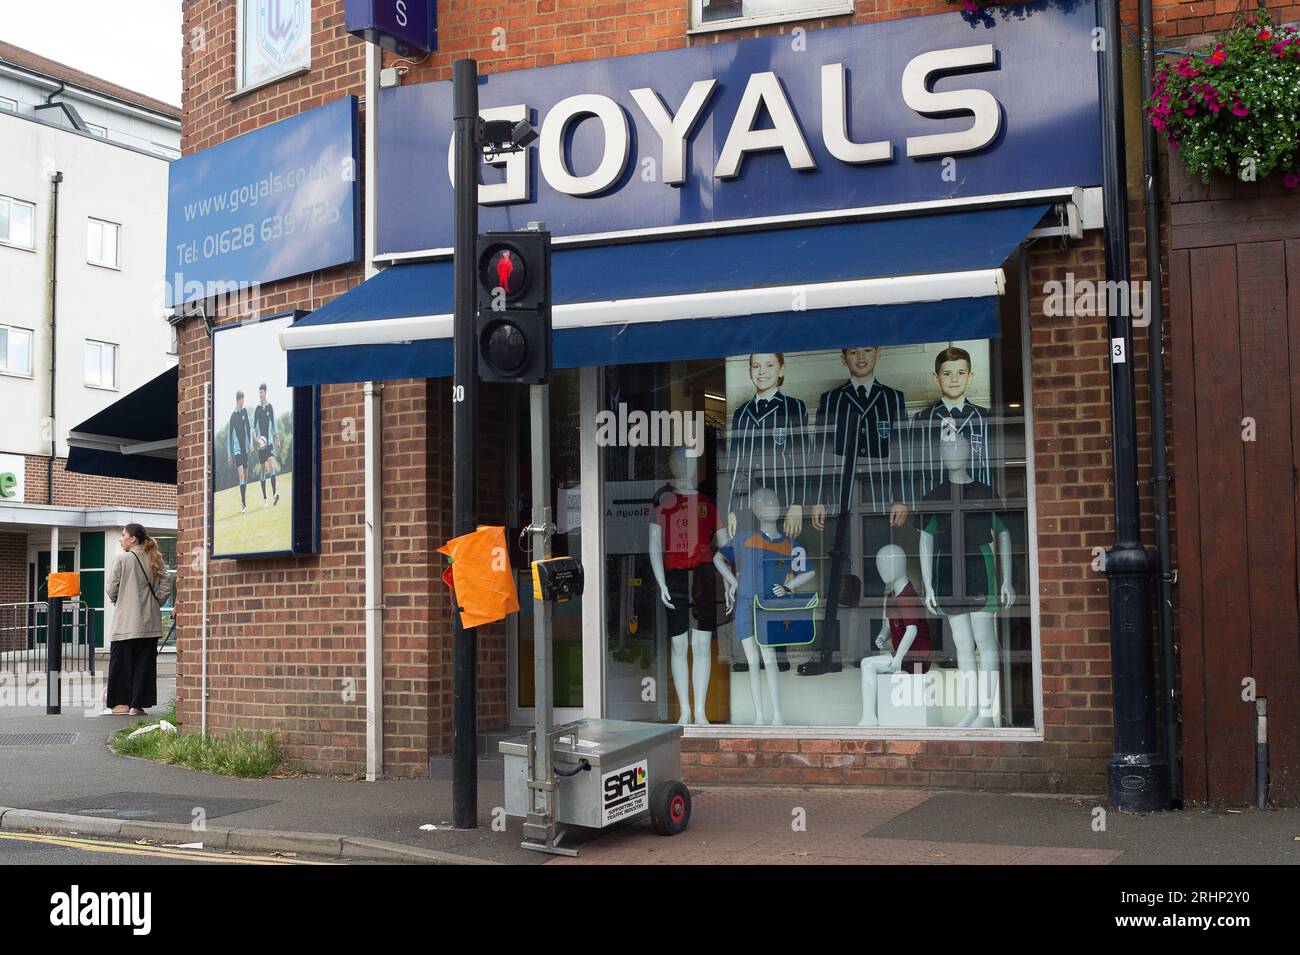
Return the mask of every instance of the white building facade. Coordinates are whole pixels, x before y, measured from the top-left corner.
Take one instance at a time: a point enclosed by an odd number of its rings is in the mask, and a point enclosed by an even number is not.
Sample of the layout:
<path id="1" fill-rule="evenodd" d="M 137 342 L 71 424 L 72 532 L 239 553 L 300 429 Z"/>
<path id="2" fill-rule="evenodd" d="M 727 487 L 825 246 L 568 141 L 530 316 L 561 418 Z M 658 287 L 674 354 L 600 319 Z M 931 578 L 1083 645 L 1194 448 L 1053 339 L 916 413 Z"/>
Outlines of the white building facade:
<path id="1" fill-rule="evenodd" d="M 175 345 L 161 308 L 169 159 L 179 157 L 181 110 L 0 42 L 0 407 L 0 607 L 44 599 L 44 578 L 56 549 L 59 569 L 83 571 L 83 602 L 112 614 L 103 596 L 103 569 L 116 551 L 121 524 L 136 520 L 157 535 L 169 552 L 176 528 L 175 486 L 68 472 L 69 431 L 175 365 Z M 5 614 L 0 610 L 0 648 L 4 647 Z M 101 640 L 112 618 L 99 619 Z"/>

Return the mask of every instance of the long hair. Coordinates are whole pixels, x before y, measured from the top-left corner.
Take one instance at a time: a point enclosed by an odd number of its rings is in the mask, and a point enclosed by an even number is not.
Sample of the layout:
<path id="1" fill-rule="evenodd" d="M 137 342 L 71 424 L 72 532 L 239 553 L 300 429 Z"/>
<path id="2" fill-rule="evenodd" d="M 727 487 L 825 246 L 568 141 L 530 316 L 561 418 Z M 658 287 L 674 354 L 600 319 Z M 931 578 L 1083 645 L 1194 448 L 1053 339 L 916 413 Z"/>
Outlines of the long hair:
<path id="1" fill-rule="evenodd" d="M 164 560 L 155 540 L 151 537 L 143 526 L 137 523 L 128 523 L 124 528 L 125 532 L 130 536 L 143 548 L 153 574 L 154 582 L 161 578 L 165 571 Z"/>

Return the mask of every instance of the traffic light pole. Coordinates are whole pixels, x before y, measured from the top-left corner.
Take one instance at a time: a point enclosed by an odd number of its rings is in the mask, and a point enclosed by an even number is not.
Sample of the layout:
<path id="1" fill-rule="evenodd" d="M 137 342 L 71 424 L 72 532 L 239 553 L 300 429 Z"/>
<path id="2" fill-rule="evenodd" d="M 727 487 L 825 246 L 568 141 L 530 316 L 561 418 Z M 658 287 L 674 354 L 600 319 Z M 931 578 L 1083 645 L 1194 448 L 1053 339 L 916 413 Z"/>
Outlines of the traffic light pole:
<path id="1" fill-rule="evenodd" d="M 478 148 L 479 119 L 476 60 L 460 59 L 453 63 L 453 99 L 456 144 L 454 193 L 453 436 L 452 462 L 453 466 L 452 509 L 453 537 L 476 530 L 476 478 L 477 384 L 475 335 Z M 477 828 L 477 794 L 476 651 L 474 630 L 463 628 L 458 610 L 453 606 L 453 774 L 452 811 L 453 825 L 459 829 Z"/>

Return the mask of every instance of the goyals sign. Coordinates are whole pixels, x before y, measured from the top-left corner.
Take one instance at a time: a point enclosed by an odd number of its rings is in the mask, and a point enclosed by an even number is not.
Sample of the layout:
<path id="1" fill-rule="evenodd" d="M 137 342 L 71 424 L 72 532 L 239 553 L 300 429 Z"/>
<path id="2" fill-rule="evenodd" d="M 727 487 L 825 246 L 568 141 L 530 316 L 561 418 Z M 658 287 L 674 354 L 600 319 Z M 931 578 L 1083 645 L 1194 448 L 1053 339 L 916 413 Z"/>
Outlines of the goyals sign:
<path id="1" fill-rule="evenodd" d="M 1097 48 L 1092 0 L 1042 0 L 1015 9 L 1017 15 L 974 21 L 957 13 L 821 30 L 796 30 L 787 35 L 487 75 L 480 85 L 481 114 L 487 119 L 528 119 L 539 127 L 540 139 L 526 151 L 484 160 L 480 184 L 481 229 L 515 229 L 541 218 L 556 236 L 640 233 L 927 201 L 1099 184 Z M 448 249 L 452 243 L 451 84 L 442 82 L 382 90 L 379 155 L 379 249 L 382 254 Z"/>

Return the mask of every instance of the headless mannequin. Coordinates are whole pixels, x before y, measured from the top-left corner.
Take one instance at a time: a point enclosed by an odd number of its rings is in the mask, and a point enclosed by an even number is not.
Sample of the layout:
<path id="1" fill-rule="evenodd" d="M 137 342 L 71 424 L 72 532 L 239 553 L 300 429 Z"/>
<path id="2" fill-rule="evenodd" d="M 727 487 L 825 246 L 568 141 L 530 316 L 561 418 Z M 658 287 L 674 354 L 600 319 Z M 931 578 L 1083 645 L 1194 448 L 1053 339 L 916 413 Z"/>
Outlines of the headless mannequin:
<path id="1" fill-rule="evenodd" d="M 957 654 L 958 668 L 962 675 L 968 711 L 957 726 L 991 727 L 1000 725 L 999 649 L 993 612 L 978 611 L 947 615 Z M 957 486 L 970 484 L 974 479 L 969 469 L 970 447 L 964 439 L 940 441 L 939 454 L 948 482 Z M 1003 529 L 997 536 L 998 567 L 1001 573 L 999 604 L 1002 609 L 1011 609 L 1016 596 L 1011 580 L 1012 567 L 1010 533 Z M 932 581 L 934 544 L 932 535 L 922 530 L 919 537 L 919 554 L 927 609 L 936 614 L 940 612 Z"/>
<path id="2" fill-rule="evenodd" d="M 897 673 L 902 669 L 903 662 L 918 633 L 917 626 L 909 623 L 900 644 L 892 653 L 888 651 L 865 657 L 861 662 L 861 686 L 863 705 L 863 714 L 858 726 L 863 728 L 879 726 L 877 708 L 877 688 L 879 675 Z M 906 555 L 900 546 L 890 544 L 881 548 L 876 555 L 876 568 L 889 593 L 899 596 L 909 583 L 906 568 Z M 887 617 L 883 622 L 881 631 L 876 638 L 876 647 L 883 649 L 890 635 L 889 621 Z"/>
<path id="3" fill-rule="evenodd" d="M 755 716 L 754 725 L 764 725 L 761 678 L 759 663 L 760 652 L 764 663 L 772 705 L 771 725 L 784 725 L 784 717 L 782 713 L 776 647 L 759 646 L 752 632 L 741 637 L 741 645 L 747 659 L 749 681 Z M 770 489 L 758 488 L 751 495 L 751 510 L 762 532 L 770 541 L 782 534 L 777 522 L 783 515 L 778 495 Z M 726 584 L 726 609 L 729 614 L 735 607 L 740 581 L 721 553 L 716 553 L 713 561 Z M 810 570 L 797 574 L 789 573 L 783 583 L 772 585 L 769 596 L 782 597 L 789 596 L 814 576 Z M 740 599 L 752 599 L 753 595 L 742 595 Z"/>
<path id="4" fill-rule="evenodd" d="M 671 652 L 671 671 L 678 698 L 680 713 L 678 724 L 709 725 L 706 715 L 706 700 L 712 664 L 712 631 L 691 628 L 670 638 Z M 672 487 L 683 494 L 697 493 L 696 480 L 696 459 L 688 456 L 683 448 L 676 448 L 670 455 L 669 467 Z M 652 568 L 664 606 L 674 610 L 665 575 L 663 529 L 657 522 L 649 527 L 649 552 Z M 726 545 L 725 529 L 718 529 L 713 542 L 717 548 Z M 694 720 L 692 714 L 689 687 L 694 678 Z M 688 665 L 688 645 L 693 654 L 693 662 Z"/>

